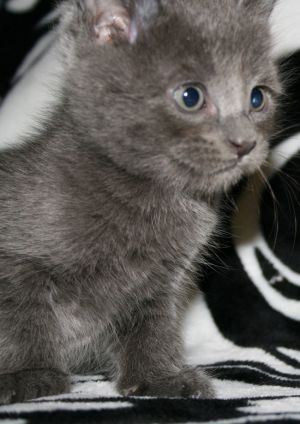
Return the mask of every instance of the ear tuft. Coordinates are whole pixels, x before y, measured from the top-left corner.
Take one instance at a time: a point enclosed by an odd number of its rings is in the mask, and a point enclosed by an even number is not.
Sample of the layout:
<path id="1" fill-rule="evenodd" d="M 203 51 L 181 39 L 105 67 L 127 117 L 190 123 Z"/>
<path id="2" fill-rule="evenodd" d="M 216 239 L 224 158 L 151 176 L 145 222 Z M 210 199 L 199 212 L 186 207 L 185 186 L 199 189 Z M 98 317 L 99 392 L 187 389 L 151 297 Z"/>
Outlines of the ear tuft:
<path id="1" fill-rule="evenodd" d="M 108 44 L 117 44 L 121 42 L 128 42 L 132 43 L 134 41 L 132 23 L 128 10 L 123 4 L 121 0 L 80 0 L 79 4 L 80 8 L 79 13 L 81 14 L 83 22 L 86 24 L 91 36 L 95 43 L 101 46 Z"/>
<path id="2" fill-rule="evenodd" d="M 109 2 L 104 0 L 86 0 L 93 18 L 93 24 L 92 29 L 94 33 L 97 45 L 113 44 L 123 41 L 130 41 L 131 21 L 127 10 L 122 5 L 117 2 L 110 0 Z"/>
<path id="3" fill-rule="evenodd" d="M 75 36 L 84 31 L 94 43 L 100 46 L 126 42 L 133 45 L 141 31 L 146 31 L 159 13 L 160 0 L 65 0 L 62 5 L 62 28 L 67 28 L 70 33 Z"/>

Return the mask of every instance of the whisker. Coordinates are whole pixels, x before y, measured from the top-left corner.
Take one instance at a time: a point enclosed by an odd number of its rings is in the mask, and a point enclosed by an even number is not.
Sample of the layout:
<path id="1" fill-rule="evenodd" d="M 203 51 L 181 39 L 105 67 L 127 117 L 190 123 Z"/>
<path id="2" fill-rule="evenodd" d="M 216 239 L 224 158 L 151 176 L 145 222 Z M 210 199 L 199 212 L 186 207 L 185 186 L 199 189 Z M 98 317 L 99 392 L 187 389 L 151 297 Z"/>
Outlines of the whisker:
<path id="1" fill-rule="evenodd" d="M 281 176 L 287 184 L 288 183 L 289 183 L 294 186 L 294 188 L 298 191 L 300 191 L 300 186 L 299 181 L 298 181 L 288 173 L 281 168 L 274 166 L 273 167 L 274 170 L 277 176 L 278 174 L 280 178 Z M 297 198 L 294 199 L 297 201 Z"/>
<path id="2" fill-rule="evenodd" d="M 285 187 L 285 192 L 287 195 L 288 205 L 290 214 L 292 214 L 294 222 L 293 241 L 293 248 L 295 248 L 296 240 L 298 229 L 298 225 L 297 214 L 295 208 L 295 203 L 300 209 L 300 202 L 298 194 L 300 191 L 300 185 L 298 181 L 285 171 L 280 168 L 275 169 L 277 174 L 279 178 L 283 180 Z M 286 220 L 290 221 L 290 216 L 286 216 Z M 282 212 L 284 210 L 281 208 Z"/>
<path id="3" fill-rule="evenodd" d="M 270 192 L 273 204 L 274 217 L 273 221 L 272 228 L 275 228 L 275 234 L 273 246 L 273 249 L 275 249 L 278 238 L 279 230 L 278 209 L 278 207 L 279 203 L 277 199 L 274 191 L 268 179 L 265 175 L 262 169 L 259 169 L 259 174 L 258 174 L 269 191 Z"/>
<path id="4" fill-rule="evenodd" d="M 284 126 L 284 127 L 274 131 L 271 136 L 270 139 L 271 143 L 274 140 L 279 138 L 279 136 L 283 135 L 290 131 L 294 129 L 298 129 L 300 133 L 300 123 L 296 123 L 298 124 L 292 124 L 288 126 Z"/>

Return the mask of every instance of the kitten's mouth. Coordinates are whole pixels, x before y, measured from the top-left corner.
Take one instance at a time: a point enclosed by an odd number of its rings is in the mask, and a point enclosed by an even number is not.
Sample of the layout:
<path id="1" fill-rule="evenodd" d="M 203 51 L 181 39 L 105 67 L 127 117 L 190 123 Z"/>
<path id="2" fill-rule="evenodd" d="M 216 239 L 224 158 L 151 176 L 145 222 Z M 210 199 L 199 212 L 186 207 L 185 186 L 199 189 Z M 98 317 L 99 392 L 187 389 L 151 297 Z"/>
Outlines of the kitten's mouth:
<path id="1" fill-rule="evenodd" d="M 204 169 L 197 163 L 189 161 L 179 160 L 176 158 L 172 158 L 173 162 L 178 166 L 184 169 L 194 173 L 194 176 L 198 175 L 200 177 L 209 177 L 207 178 L 216 177 L 227 178 L 235 180 L 242 175 L 247 175 L 255 171 L 257 167 L 257 164 L 253 164 L 251 160 L 248 155 L 241 158 L 236 157 L 215 165 L 217 166 L 213 169 Z M 213 166 L 210 167 L 213 168 Z"/>
<path id="2" fill-rule="evenodd" d="M 237 158 L 227 161 L 223 166 L 208 173 L 209 176 L 215 176 L 224 174 L 234 170 L 243 174 L 246 175 L 256 170 L 258 166 L 258 164 L 253 162 L 249 156 L 250 155 L 248 155 L 241 158 Z"/>
<path id="3" fill-rule="evenodd" d="M 234 159 L 234 160 L 227 162 L 229 163 L 225 166 L 216 170 L 214 170 L 208 173 L 209 176 L 214 176 L 225 173 L 226 172 L 230 171 L 237 167 L 239 160 Z"/>

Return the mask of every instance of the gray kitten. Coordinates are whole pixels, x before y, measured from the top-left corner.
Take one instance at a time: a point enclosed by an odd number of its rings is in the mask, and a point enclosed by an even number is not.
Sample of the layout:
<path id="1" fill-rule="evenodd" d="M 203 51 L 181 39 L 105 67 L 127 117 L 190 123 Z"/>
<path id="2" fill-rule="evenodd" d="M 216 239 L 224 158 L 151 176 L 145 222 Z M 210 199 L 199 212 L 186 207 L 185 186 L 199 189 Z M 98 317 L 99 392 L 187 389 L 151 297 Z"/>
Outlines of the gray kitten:
<path id="1" fill-rule="evenodd" d="M 268 19 L 275 2 L 264 0 L 84 0 L 65 2 L 62 6 L 61 42 L 66 78 L 59 104 L 39 135 L 22 146 L 2 153 L 0 159 L 0 401 L 5 403 L 64 392 L 69 388 L 68 373 L 98 371 L 106 367 L 121 393 L 126 395 L 187 396 L 211 397 L 213 392 L 210 381 L 203 371 L 185 365 L 180 330 L 182 312 L 193 287 L 194 262 L 203 258 L 218 222 L 220 196 L 243 177 L 253 172 L 265 161 L 268 151 L 267 140 L 273 128 L 276 95 L 280 90 L 275 67 L 271 59 Z"/>

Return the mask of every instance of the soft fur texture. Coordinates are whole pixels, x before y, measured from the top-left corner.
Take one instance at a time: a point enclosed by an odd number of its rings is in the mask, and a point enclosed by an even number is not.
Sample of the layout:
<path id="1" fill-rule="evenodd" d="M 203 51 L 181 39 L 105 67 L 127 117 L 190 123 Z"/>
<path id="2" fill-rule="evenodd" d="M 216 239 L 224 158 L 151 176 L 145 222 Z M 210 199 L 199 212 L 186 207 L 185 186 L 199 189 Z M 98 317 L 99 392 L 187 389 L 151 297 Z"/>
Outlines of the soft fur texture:
<path id="1" fill-rule="evenodd" d="M 0 155 L 0 373 L 0 401 L 9 402 L 62 392 L 68 389 L 68 373 L 106 369 L 117 382 L 120 392 L 129 395 L 197 396 L 210 397 L 213 393 L 209 380 L 200 370 L 185 366 L 180 337 L 181 312 L 193 288 L 194 261 L 201 261 L 218 222 L 220 196 L 242 177 L 256 170 L 266 160 L 268 149 L 267 140 L 272 130 L 276 95 L 280 88 L 275 67 L 271 59 L 268 20 L 274 1 L 190 0 L 151 0 L 147 1 L 85 0 L 65 2 L 62 7 L 61 46 L 67 78 L 61 96 L 61 100 L 39 136 Z M 206 99 L 205 107 L 195 113 L 183 112 L 175 103 L 173 92 L 184 83 L 201 83 Z M 261 112 L 250 109 L 250 93 L 255 86 L 263 87 L 267 103 Z M 252 143 L 253 150 L 247 154 L 247 143 Z"/>

